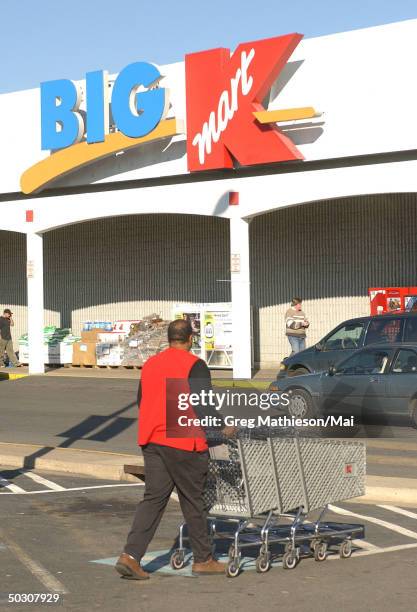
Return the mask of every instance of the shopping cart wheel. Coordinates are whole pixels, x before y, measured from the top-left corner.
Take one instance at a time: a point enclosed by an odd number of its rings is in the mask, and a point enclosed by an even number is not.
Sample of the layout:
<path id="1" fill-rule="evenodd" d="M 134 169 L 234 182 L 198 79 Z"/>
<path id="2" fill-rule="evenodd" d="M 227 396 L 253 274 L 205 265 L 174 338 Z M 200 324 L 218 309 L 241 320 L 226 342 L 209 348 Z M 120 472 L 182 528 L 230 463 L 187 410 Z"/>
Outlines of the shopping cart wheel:
<path id="1" fill-rule="evenodd" d="M 185 561 L 185 556 L 184 551 L 177 549 L 172 554 L 170 558 L 170 565 L 172 569 L 177 570 L 181 569 L 184 567 Z"/>
<path id="2" fill-rule="evenodd" d="M 267 555 L 263 554 L 257 557 L 256 562 L 256 571 L 259 573 L 266 573 L 271 567 L 270 555 L 268 553 Z"/>
<path id="3" fill-rule="evenodd" d="M 237 576 L 240 572 L 240 565 L 233 561 L 229 561 L 229 562 L 226 569 L 226 573 L 228 577 L 233 578 Z"/>
<path id="4" fill-rule="evenodd" d="M 327 557 L 327 543 L 325 542 L 317 542 L 314 548 L 314 559 L 319 562 L 325 561 Z"/>
<path id="5" fill-rule="evenodd" d="M 282 560 L 283 568 L 288 570 L 293 569 L 295 568 L 299 560 L 299 557 L 296 551 L 297 550 L 290 550 L 284 554 Z"/>
<path id="6" fill-rule="evenodd" d="M 339 550 L 339 554 L 341 559 L 349 558 L 352 554 L 352 541 L 349 539 L 345 539 L 341 544 Z"/>
<path id="7" fill-rule="evenodd" d="M 292 551 L 293 547 L 292 542 L 287 542 L 285 545 L 285 553 L 288 553 Z"/>
<path id="8" fill-rule="evenodd" d="M 314 552 L 316 545 L 320 543 L 320 540 L 314 539 L 310 541 L 310 549 L 314 554 Z"/>

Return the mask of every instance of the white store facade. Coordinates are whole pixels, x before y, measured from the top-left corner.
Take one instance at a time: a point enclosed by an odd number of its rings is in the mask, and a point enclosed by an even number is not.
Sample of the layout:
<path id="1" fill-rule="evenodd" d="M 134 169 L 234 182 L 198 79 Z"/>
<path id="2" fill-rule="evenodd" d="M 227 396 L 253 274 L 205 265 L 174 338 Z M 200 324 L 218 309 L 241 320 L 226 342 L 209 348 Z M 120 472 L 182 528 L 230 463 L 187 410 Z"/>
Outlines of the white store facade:
<path id="1" fill-rule="evenodd" d="M 413 68 L 417 50 L 417 19 L 398 23 L 300 41 L 262 101 L 266 112 L 311 108 L 316 112 L 308 117 L 280 119 L 273 124 L 297 149 L 300 159 L 244 164 L 235 159 L 233 167 L 190 171 L 187 159 L 187 89 L 185 63 L 160 66 L 160 86 L 169 89 L 169 106 L 164 120 L 176 120 L 175 132 L 129 146 L 63 172 L 52 168 L 31 171 L 28 193 L 22 193 L 21 175 L 41 161 L 58 154 L 41 149 L 41 113 L 39 89 L 0 95 L 0 108 L 3 124 L 0 146 L 0 232 L 4 264 L 0 276 L 0 304 L 15 311 L 16 333 L 29 332 L 30 373 L 43 373 L 43 325 L 52 324 L 71 327 L 78 333 L 82 321 L 98 319 L 135 319 L 154 311 L 169 319 L 177 302 L 232 302 L 234 378 L 250 378 L 252 358 L 256 365 L 273 368 L 289 352 L 284 333 L 283 315 L 292 296 L 301 294 L 310 322 L 308 344 L 315 342 L 342 320 L 369 313 L 368 286 L 417 286 L 417 86 Z M 57 172 L 52 181 L 48 172 Z"/>

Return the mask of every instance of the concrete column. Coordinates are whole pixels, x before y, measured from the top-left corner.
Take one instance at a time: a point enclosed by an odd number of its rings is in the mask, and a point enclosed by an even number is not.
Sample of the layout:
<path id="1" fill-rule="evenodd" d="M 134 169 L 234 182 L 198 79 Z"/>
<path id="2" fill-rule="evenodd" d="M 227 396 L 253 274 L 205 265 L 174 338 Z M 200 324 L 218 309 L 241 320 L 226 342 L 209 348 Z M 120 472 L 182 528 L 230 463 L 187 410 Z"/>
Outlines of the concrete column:
<path id="1" fill-rule="evenodd" d="M 29 366 L 29 374 L 43 374 L 45 370 L 43 351 L 44 306 L 43 265 L 43 238 L 41 234 L 31 233 L 27 235 L 27 294 L 28 318 Z"/>
<path id="2" fill-rule="evenodd" d="M 242 219 L 238 216 L 238 207 L 231 207 L 230 230 L 231 276 L 231 284 L 233 339 L 233 378 L 251 378 L 252 351 L 251 328 L 250 287 L 249 244 L 249 222 Z"/>

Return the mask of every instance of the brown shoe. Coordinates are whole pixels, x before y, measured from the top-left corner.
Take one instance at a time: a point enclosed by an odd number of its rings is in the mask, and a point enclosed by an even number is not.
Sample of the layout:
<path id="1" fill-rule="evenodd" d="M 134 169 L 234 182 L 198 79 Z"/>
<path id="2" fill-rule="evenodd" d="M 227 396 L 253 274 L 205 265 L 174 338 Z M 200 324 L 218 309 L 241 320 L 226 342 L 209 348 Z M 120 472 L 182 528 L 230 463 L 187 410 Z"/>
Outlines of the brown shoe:
<path id="1" fill-rule="evenodd" d="M 122 553 L 119 558 L 115 566 L 116 571 L 124 578 L 134 580 L 145 580 L 150 578 L 149 574 L 143 570 L 143 569 L 136 559 L 125 553 Z"/>
<path id="2" fill-rule="evenodd" d="M 195 563 L 192 566 L 192 574 L 201 576 L 208 575 L 214 575 L 225 574 L 226 572 L 227 565 L 218 561 L 211 557 L 207 561 L 203 562 Z"/>

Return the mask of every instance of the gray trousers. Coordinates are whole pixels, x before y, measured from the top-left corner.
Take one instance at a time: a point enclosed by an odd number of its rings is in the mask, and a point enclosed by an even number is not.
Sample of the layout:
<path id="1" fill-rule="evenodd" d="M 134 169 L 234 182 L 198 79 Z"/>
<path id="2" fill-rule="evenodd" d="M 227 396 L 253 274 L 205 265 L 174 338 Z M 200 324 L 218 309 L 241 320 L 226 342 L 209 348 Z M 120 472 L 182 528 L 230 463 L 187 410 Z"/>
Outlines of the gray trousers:
<path id="1" fill-rule="evenodd" d="M 203 497 L 208 469 L 208 452 L 187 451 L 155 444 L 150 444 L 142 447 L 146 474 L 144 497 L 138 506 L 131 530 L 124 551 L 139 561 L 144 555 L 157 529 L 174 487 L 177 489 L 181 509 L 187 524 L 189 538 L 195 562 L 203 562 L 209 559 L 211 555 L 211 546 L 208 535 L 205 503 Z"/>
<path id="2" fill-rule="evenodd" d="M 15 354 L 12 340 L 5 340 L 0 338 L 0 366 L 4 366 L 4 353 L 6 352 L 8 357 L 10 361 L 14 366 L 18 365 L 18 361 Z"/>

